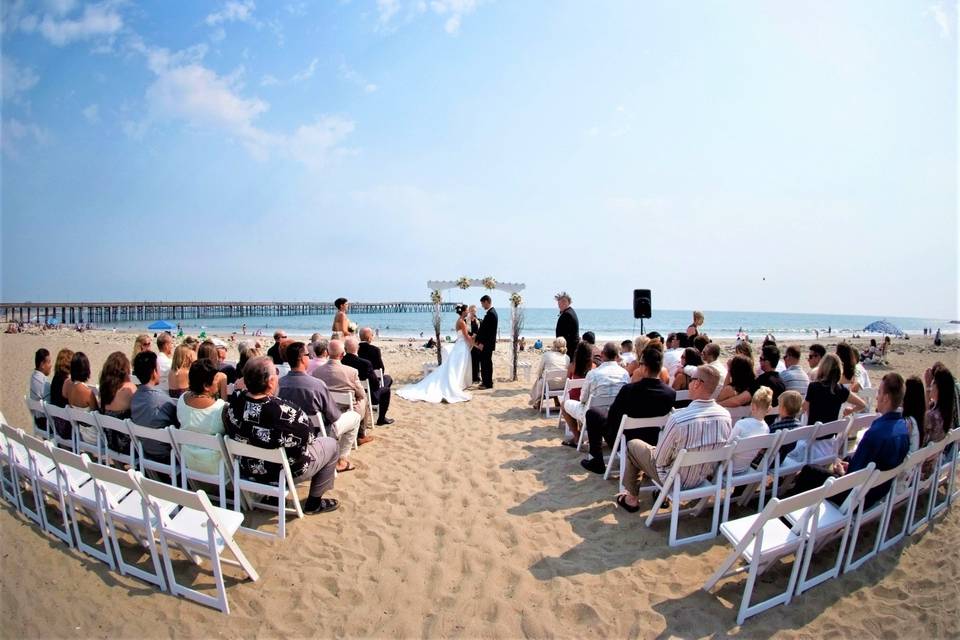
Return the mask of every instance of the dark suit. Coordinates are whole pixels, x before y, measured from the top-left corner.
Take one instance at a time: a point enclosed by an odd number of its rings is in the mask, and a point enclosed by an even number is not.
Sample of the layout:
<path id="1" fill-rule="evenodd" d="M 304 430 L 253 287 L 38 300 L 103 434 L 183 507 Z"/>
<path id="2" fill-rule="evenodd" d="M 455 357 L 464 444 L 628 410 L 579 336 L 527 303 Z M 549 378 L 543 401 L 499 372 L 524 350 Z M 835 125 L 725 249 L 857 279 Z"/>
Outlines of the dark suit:
<path id="1" fill-rule="evenodd" d="M 486 312 L 481 322 L 474 340 L 482 345 L 480 360 L 482 387 L 493 388 L 493 370 L 492 359 L 496 344 L 498 317 L 495 309 L 491 306 Z"/>
<path id="2" fill-rule="evenodd" d="M 604 438 L 612 446 L 619 428 L 622 417 L 626 415 L 632 418 L 649 418 L 662 416 L 668 414 L 672 408 L 676 397 L 676 392 L 658 379 L 644 378 L 637 382 L 624 385 L 618 393 L 613 403 L 605 410 L 590 409 L 586 415 L 585 421 L 589 440 L 591 457 L 602 459 L 602 444 Z M 624 435 L 625 440 L 640 439 L 656 447 L 660 431 L 657 427 L 625 430 Z"/>
<path id="3" fill-rule="evenodd" d="M 388 400 L 386 404 L 380 406 L 380 414 L 378 417 L 378 422 L 382 422 L 386 420 L 386 411 L 389 406 L 389 398 L 393 380 L 392 377 L 385 373 L 385 367 L 382 359 L 381 350 L 376 346 L 368 342 L 360 342 L 358 352 L 360 358 L 368 360 L 376 371 L 378 369 L 384 372 L 381 387 L 381 393 L 386 389 Z"/>
<path id="4" fill-rule="evenodd" d="M 567 352 L 570 356 L 572 361 L 578 344 L 580 340 L 579 323 L 577 315 L 572 307 L 569 307 L 560 314 L 557 321 L 555 333 L 556 337 L 564 337 L 567 343 Z"/>
<path id="5" fill-rule="evenodd" d="M 481 382 L 480 371 L 480 365 L 482 353 L 480 349 L 474 347 L 471 351 L 472 381 L 475 385 Z M 470 336 L 475 337 L 479 329 L 480 324 L 475 318 L 471 320 L 469 334 Z"/>
<path id="6" fill-rule="evenodd" d="M 368 380 L 370 386 L 371 402 L 379 405 L 379 414 L 377 422 L 381 423 L 385 420 L 389 407 L 391 394 L 389 385 L 385 384 L 381 386 L 379 379 L 376 375 L 372 363 L 366 359 L 350 353 L 345 353 L 342 359 L 342 364 L 353 368 L 357 370 L 360 381 Z"/>

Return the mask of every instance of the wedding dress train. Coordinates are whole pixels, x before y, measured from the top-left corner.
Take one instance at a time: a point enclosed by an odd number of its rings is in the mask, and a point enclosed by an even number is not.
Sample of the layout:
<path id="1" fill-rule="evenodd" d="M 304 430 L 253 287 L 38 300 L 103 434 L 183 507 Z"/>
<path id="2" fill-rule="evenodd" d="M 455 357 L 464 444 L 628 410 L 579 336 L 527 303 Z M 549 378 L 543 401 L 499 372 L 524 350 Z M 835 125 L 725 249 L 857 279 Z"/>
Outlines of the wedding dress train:
<path id="1" fill-rule="evenodd" d="M 472 396 L 464 390 L 470 384 L 471 376 L 471 354 L 467 342 L 459 335 L 450 352 L 445 354 L 444 362 L 417 384 L 404 387 L 396 392 L 400 397 L 412 401 L 422 401 L 430 403 L 439 403 L 443 401 L 450 403 L 469 401 Z"/>

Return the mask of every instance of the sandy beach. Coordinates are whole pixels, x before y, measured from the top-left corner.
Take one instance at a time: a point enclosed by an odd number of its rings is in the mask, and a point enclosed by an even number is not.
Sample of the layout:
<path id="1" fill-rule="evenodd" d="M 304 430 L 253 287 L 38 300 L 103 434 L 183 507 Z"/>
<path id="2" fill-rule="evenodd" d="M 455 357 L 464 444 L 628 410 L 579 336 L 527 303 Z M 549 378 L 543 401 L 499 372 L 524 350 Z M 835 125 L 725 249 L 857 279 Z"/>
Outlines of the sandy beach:
<path id="1" fill-rule="evenodd" d="M 229 617 L 115 572 L 46 535 L 4 503 L 0 516 L 4 545 L 0 605 L 5 637 L 346 637 L 579 638 L 592 636 L 649 638 L 735 636 L 750 637 L 960 637 L 960 511 L 955 507 L 923 535 L 916 535 L 853 572 L 808 591 L 790 604 L 735 624 L 744 577 L 728 579 L 712 594 L 700 588 L 731 548 L 722 537 L 674 549 L 667 546 L 667 523 L 645 528 L 641 515 L 617 510 L 612 502 L 617 486 L 579 468 L 580 454 L 561 445 L 556 418 L 547 419 L 527 407 L 528 381 L 507 382 L 509 345 L 501 342 L 495 360 L 496 389 L 474 392 L 473 401 L 455 405 L 428 405 L 395 399 L 391 413 L 397 424 L 372 431 L 377 440 L 354 453 L 356 471 L 338 476 L 332 495 L 342 501 L 339 511 L 289 522 L 287 539 L 281 542 L 241 536 L 237 540 L 261 575 L 258 582 L 240 581 L 228 567 Z M 10 424 L 28 428 L 23 398 L 36 349 L 68 347 L 88 353 L 96 376 L 108 353 L 132 351 L 133 335 L 96 331 L 79 334 L 65 329 L 41 335 L 0 335 L 0 407 Z M 960 342 L 955 338 L 936 348 L 928 338 L 895 342 L 888 367 L 868 367 L 875 385 L 887 370 L 919 375 L 937 359 L 960 374 Z M 397 386 L 420 379 L 421 366 L 436 356 L 404 341 L 381 341 L 385 362 Z M 212 585 L 208 573 L 182 560 L 176 564 L 181 579 Z M 786 572 L 775 568 L 759 587 L 778 586 Z M 528 351 L 520 359 L 536 365 L 539 355 Z M 262 512 L 247 518 L 271 528 Z M 681 526 L 700 527 L 704 517 Z"/>

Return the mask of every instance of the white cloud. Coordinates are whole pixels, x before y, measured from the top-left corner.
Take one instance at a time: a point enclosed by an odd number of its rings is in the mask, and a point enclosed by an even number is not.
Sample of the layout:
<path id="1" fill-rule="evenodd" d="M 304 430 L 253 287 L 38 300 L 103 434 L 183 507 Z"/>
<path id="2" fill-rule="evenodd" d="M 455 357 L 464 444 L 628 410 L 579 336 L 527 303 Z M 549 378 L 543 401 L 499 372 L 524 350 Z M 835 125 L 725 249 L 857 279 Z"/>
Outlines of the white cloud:
<path id="1" fill-rule="evenodd" d="M 17 101 L 21 95 L 33 88 L 39 82 L 39 77 L 31 67 L 20 67 L 10 56 L 0 55 L 0 80 L 2 80 L 2 99 Z"/>
<path id="2" fill-rule="evenodd" d="M 395 16 L 401 9 L 399 0 L 377 0 L 377 4 L 378 18 L 379 22 L 382 27 L 387 27 L 391 22 Z"/>
<path id="3" fill-rule="evenodd" d="M 359 73 L 344 62 L 342 62 L 339 68 L 340 74 L 343 79 L 359 87 L 367 93 L 374 93 L 378 88 L 376 84 L 369 82 Z"/>
<path id="4" fill-rule="evenodd" d="M 225 29 L 221 27 L 217 27 L 211 32 L 210 36 L 210 40 L 215 43 L 223 41 L 226 37 L 226 33 Z"/>
<path id="5" fill-rule="evenodd" d="M 301 17 L 307 14 L 307 3 L 303 1 L 285 4 L 285 10 L 291 15 Z"/>
<path id="6" fill-rule="evenodd" d="M 260 86 L 264 87 L 269 86 L 275 86 L 280 84 L 280 80 L 274 76 L 270 74 L 266 74 L 261 77 Z"/>
<path id="7" fill-rule="evenodd" d="M 294 74 L 291 78 L 291 83 L 298 83 L 310 79 L 314 74 L 319 63 L 319 58 L 314 57 L 307 67 L 301 71 Z"/>
<path id="8" fill-rule="evenodd" d="M 221 10 L 207 15 L 205 19 L 206 24 L 210 26 L 215 26 L 223 23 L 236 21 L 239 22 L 256 23 L 253 14 L 255 7 L 253 0 L 244 0 L 240 1 L 232 0 L 228 0 L 223 6 Z"/>
<path id="9" fill-rule="evenodd" d="M 461 25 L 463 16 L 467 15 L 475 11 L 479 3 L 479 0 L 431 0 L 430 5 L 431 10 L 436 14 L 442 16 L 448 16 L 443 27 L 448 34 L 454 34 L 458 33 Z"/>
<path id="10" fill-rule="evenodd" d="M 89 123 L 94 124 L 98 123 L 100 119 L 99 116 L 99 106 L 95 103 L 89 105 L 82 110 L 82 113 L 84 117 Z"/>
<path id="11" fill-rule="evenodd" d="M 123 20 L 110 1 L 98 4 L 90 4 L 85 6 L 81 15 L 76 18 L 59 18 L 52 14 L 46 14 L 37 26 L 43 37 L 56 46 L 64 46 L 75 41 L 114 35 L 123 28 Z M 28 30 L 26 25 L 21 20 L 21 28 Z"/>
<path id="12" fill-rule="evenodd" d="M 30 141 L 39 145 L 46 145 L 50 138 L 49 131 L 32 122 L 24 122 L 15 118 L 9 118 L 2 121 L 0 125 L 0 145 L 4 154 L 11 158 L 17 159 L 20 157 L 21 143 Z"/>
<path id="13" fill-rule="evenodd" d="M 459 32 L 464 16 L 471 14 L 485 0 L 416 0 L 402 4 L 401 0 L 377 0 L 378 28 L 382 30 L 390 30 L 399 14 L 403 13 L 408 21 L 417 15 L 429 12 L 444 18 L 444 30 L 451 35 L 455 35 Z"/>
<path id="14" fill-rule="evenodd" d="M 943 3 L 939 2 L 929 6 L 922 15 L 932 17 L 940 29 L 941 38 L 949 38 L 951 34 L 950 21 L 947 11 Z"/>
<path id="15" fill-rule="evenodd" d="M 73 11 L 76 5 L 76 0 L 45 0 L 44 4 L 47 6 L 50 11 L 56 15 L 65 15 Z"/>
<path id="16" fill-rule="evenodd" d="M 354 130 L 355 126 L 352 121 L 338 116 L 322 116 L 312 124 L 298 127 L 294 133 L 285 140 L 284 146 L 293 158 L 314 169 L 319 169 L 326 165 L 331 154 L 335 152 L 342 141 Z"/>

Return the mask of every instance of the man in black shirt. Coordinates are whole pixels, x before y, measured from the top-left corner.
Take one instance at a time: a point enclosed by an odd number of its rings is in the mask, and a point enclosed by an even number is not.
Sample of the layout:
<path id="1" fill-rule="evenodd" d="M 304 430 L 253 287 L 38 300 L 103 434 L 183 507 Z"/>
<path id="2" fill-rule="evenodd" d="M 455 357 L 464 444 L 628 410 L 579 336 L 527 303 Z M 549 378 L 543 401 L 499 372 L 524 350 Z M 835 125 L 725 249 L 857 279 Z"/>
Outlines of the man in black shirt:
<path id="1" fill-rule="evenodd" d="M 281 341 L 287 337 L 284 331 L 278 330 L 274 332 L 273 337 L 275 341 L 274 345 L 269 348 L 266 354 L 273 359 L 274 364 L 280 365 L 284 363 L 284 359 L 280 352 Z"/>
<path id="2" fill-rule="evenodd" d="M 575 352 L 580 339 L 579 327 L 579 323 L 577 315 L 570 305 L 572 301 L 569 295 L 564 290 L 554 296 L 560 311 L 556 326 L 556 337 L 562 337 L 566 339 L 568 353 L 572 356 Z"/>
<path id="3" fill-rule="evenodd" d="M 676 392 L 659 379 L 663 356 L 661 350 L 654 348 L 647 348 L 639 355 L 639 367 L 643 378 L 638 382 L 625 385 L 619 391 L 605 418 L 591 409 L 586 413 L 586 425 L 590 446 L 591 459 L 582 461 L 581 464 L 585 469 L 602 474 L 605 470 L 602 453 L 603 438 L 612 446 L 624 415 L 633 418 L 649 418 L 663 416 L 670 412 L 676 397 Z M 655 447 L 661 430 L 655 427 L 651 428 L 624 430 L 624 440 L 641 439 Z"/>
<path id="4" fill-rule="evenodd" d="M 379 413 L 376 423 L 379 426 L 394 424 L 394 420 L 387 417 L 387 412 L 390 406 L 391 392 L 389 386 L 381 386 L 379 379 L 375 374 L 372 363 L 358 355 L 359 347 L 359 342 L 355 336 L 348 336 L 344 342 L 346 351 L 342 360 L 343 365 L 349 366 L 357 370 L 360 381 L 367 380 L 370 386 L 371 404 L 377 404 Z"/>

